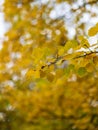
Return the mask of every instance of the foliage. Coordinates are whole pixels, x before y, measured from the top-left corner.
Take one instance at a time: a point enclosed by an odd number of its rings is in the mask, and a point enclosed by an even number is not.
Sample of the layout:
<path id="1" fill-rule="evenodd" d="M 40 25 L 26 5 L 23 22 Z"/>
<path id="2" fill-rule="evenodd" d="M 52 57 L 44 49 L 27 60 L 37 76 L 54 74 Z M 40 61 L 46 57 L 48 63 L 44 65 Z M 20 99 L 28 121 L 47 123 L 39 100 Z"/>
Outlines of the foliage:
<path id="1" fill-rule="evenodd" d="M 5 0 L 4 5 L 4 11 L 6 20 L 11 23 L 11 27 L 6 34 L 7 40 L 4 40 L 3 47 L 0 51 L 0 116 L 0 130 L 22 130 L 20 129 L 29 130 L 93 130 L 98 130 L 98 65 L 98 58 L 97 43 L 90 45 L 86 37 L 77 34 L 73 39 L 69 39 L 66 32 L 68 32 L 66 22 L 61 18 L 51 19 L 49 15 L 51 11 L 54 7 L 54 3 L 58 3 L 65 2 L 61 0 L 53 1 L 51 0 L 46 3 L 40 3 L 33 0 L 25 0 L 21 1 L 13 0 L 14 1 Z M 98 23 L 88 31 L 88 36 L 93 36 L 97 34 L 98 30 Z M 71 5 L 73 4 L 73 1 L 64 0 Z M 80 27 L 76 27 L 76 30 L 80 28 L 84 32 L 83 26 Z M 74 14 L 77 14 L 75 10 L 72 10 Z M 75 21 L 77 25 L 79 24 Z"/>

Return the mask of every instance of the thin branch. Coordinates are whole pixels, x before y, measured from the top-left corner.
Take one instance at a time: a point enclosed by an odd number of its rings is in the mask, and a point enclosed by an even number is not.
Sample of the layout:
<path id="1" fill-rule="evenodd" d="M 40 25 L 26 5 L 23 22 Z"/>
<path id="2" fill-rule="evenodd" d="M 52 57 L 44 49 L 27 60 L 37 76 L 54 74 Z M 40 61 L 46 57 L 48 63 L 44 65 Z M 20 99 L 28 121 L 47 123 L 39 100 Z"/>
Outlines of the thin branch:
<path id="1" fill-rule="evenodd" d="M 94 1 L 85 2 L 84 4 L 80 6 L 76 9 L 71 9 L 74 11 L 81 10 L 79 9 L 85 8 L 86 5 L 90 5 L 95 4 L 98 2 L 98 0 L 94 0 Z"/>
<path id="2" fill-rule="evenodd" d="M 97 54 L 98 52 L 98 51 L 93 52 L 92 50 L 90 53 L 86 53 L 86 54 L 75 57 L 72 59 L 82 58 L 92 54 Z"/>
<path id="3" fill-rule="evenodd" d="M 63 58 L 64 57 L 59 56 L 61 57 L 58 56 L 55 60 L 56 61 L 50 62 L 49 62 L 45 65 L 40 68 L 43 69 L 46 67 L 48 67 L 52 65 L 57 63 L 59 60 Z"/>
<path id="4" fill-rule="evenodd" d="M 46 67 L 48 67 L 55 64 L 56 64 L 60 59 L 62 64 L 65 60 L 66 62 L 66 59 L 62 59 L 66 56 L 61 56 L 56 59 L 55 60 L 55 61 L 47 63 L 47 64 L 41 67 L 41 70 L 45 68 Z M 88 53 L 84 52 L 86 53 L 84 55 L 80 55 L 73 58 L 72 59 L 84 58 L 85 57 L 92 54 L 97 54 L 98 52 L 98 51 L 93 51 L 95 52 L 91 51 Z"/>

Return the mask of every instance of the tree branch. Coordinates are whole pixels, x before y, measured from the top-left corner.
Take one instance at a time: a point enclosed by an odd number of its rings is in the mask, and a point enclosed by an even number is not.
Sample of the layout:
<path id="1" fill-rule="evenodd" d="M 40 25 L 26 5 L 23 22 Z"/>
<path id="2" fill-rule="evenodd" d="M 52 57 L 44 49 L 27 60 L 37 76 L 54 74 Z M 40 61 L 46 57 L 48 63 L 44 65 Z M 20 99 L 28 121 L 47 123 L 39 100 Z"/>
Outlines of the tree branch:
<path id="1" fill-rule="evenodd" d="M 93 52 L 92 50 L 90 53 L 86 53 L 83 55 L 78 56 L 72 59 L 82 58 L 88 55 L 95 54 L 97 54 L 98 52 L 98 51 Z"/>
<path id="2" fill-rule="evenodd" d="M 94 1 L 85 2 L 84 4 L 80 6 L 76 9 L 71 9 L 74 11 L 81 10 L 79 9 L 85 8 L 86 5 L 90 5 L 95 4 L 98 2 L 98 0 L 94 0 Z"/>
<path id="3" fill-rule="evenodd" d="M 55 61 L 47 63 L 47 64 L 41 67 L 41 70 L 45 68 L 46 67 L 48 67 L 55 64 L 56 64 L 60 59 L 62 63 L 67 60 L 63 58 L 66 56 L 61 56 L 56 59 L 55 60 Z M 86 53 L 84 55 L 80 55 L 73 58 L 72 59 L 84 58 L 85 57 L 92 54 L 97 54 L 98 52 L 98 51 L 93 51 L 95 52 L 91 51 L 88 53 L 84 52 Z"/>

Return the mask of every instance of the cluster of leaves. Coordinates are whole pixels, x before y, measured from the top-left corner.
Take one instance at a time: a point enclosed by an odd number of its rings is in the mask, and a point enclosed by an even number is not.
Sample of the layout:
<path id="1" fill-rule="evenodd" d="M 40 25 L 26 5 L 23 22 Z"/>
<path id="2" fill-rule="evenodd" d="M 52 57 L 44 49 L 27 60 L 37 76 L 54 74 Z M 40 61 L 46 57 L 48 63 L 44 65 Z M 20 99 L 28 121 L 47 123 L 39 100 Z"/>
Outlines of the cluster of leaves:
<path id="1" fill-rule="evenodd" d="M 5 16 L 6 20 L 10 22 L 11 26 L 8 32 L 6 33 L 7 39 L 3 44 L 3 47 L 0 51 L 0 116 L 0 130 L 15 130 L 19 129 L 30 130 L 91 130 L 98 130 L 98 66 L 97 43 L 91 46 L 88 41 L 84 36 L 78 36 L 78 40 L 68 40 L 66 27 L 64 21 L 61 19 L 52 20 L 49 16 L 49 14 L 53 7 L 53 1 L 51 0 L 44 4 L 42 3 L 40 4 L 33 0 L 25 0 L 21 1 L 13 0 L 14 1 L 5 0 L 4 7 Z M 97 34 L 98 30 L 98 23 L 88 31 L 89 36 L 93 36 Z M 55 2 L 63 2 L 60 0 L 56 0 Z M 73 0 L 69 2 L 72 4 Z M 84 49 L 86 51 L 81 51 Z"/>

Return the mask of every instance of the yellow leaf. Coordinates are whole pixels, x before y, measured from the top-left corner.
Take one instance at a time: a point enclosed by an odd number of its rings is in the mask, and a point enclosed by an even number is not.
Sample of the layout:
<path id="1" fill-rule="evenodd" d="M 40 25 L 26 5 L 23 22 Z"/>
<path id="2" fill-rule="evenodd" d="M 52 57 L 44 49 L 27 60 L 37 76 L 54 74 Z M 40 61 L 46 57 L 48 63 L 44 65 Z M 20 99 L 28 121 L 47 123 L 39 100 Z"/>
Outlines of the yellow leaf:
<path id="1" fill-rule="evenodd" d="M 93 36 L 97 34 L 98 32 L 98 22 L 95 26 L 89 29 L 88 34 L 89 36 Z"/>
<path id="2" fill-rule="evenodd" d="M 40 72 L 37 70 L 35 71 L 31 69 L 27 71 L 29 72 L 26 73 L 26 76 L 28 79 L 33 78 L 40 78 Z"/>

